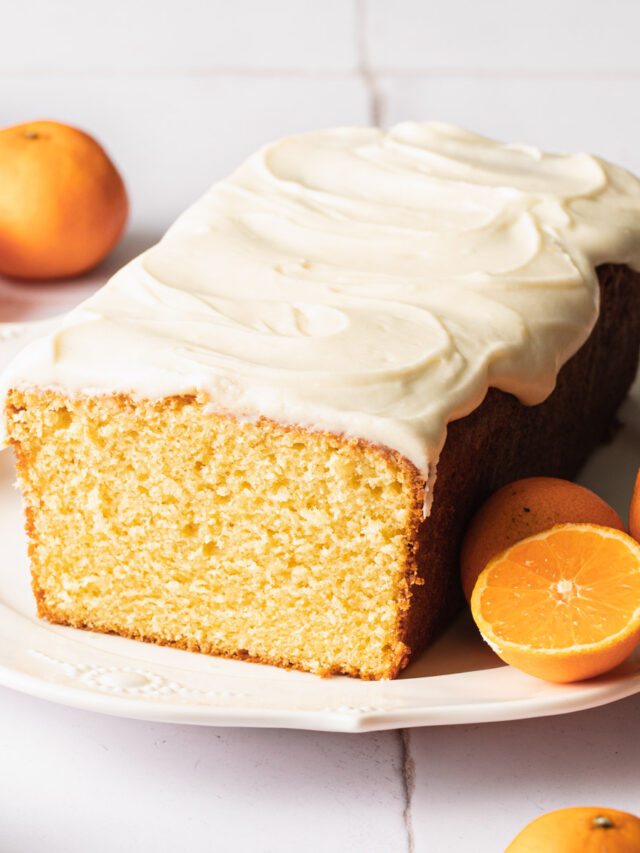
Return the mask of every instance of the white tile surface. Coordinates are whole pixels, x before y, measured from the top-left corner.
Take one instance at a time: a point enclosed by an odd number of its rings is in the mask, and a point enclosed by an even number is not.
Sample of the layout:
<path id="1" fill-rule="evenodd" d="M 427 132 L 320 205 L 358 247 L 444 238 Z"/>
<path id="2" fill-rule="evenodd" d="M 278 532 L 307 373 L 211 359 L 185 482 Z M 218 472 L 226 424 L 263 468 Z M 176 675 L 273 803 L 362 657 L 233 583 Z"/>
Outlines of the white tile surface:
<path id="1" fill-rule="evenodd" d="M 383 108 L 382 113 L 383 123 L 388 125 L 406 119 L 434 119 L 456 123 L 502 140 L 524 142 L 552 150 L 586 150 L 600 155 L 640 172 L 639 122 L 637 105 L 640 101 L 640 80 L 575 80 L 459 76 L 433 77 L 391 75 L 380 80 Z"/>
<path id="2" fill-rule="evenodd" d="M 133 227 L 128 231 L 115 248 L 97 267 L 77 278 L 71 280 L 51 282 L 27 282 L 8 279 L 0 275 L 0 323 L 39 320 L 60 315 L 70 310 L 87 298 L 97 289 L 115 272 L 126 263 L 145 249 L 160 233 L 145 228 L 139 229 Z"/>
<path id="3" fill-rule="evenodd" d="M 0 688 L 0 849 L 5 853 L 153 853 L 188 850 L 192 853 L 326 853 L 338 851 L 380 851 L 402 853 L 408 849 L 403 821 L 404 796 L 399 769 L 401 757 L 399 736 L 395 733 L 353 736 L 270 730 L 215 729 L 150 724 L 73 711 Z"/>
<path id="4" fill-rule="evenodd" d="M 374 68 L 431 69 L 563 69 L 639 69 L 637 34 L 640 24 L 640 4 L 631 0 L 610 0 L 606 4 L 597 0 L 538 0 L 535 4 L 505 0 L 484 0 L 478 3 L 467 0 L 448 0 L 442 3 L 431 0 L 366 0 L 366 10 L 369 60 Z"/>
<path id="5" fill-rule="evenodd" d="M 0 285 L 0 320 L 19 318 L 24 309 L 23 287 L 38 291 L 43 317 L 70 305 L 158 235 L 189 202 L 264 141 L 286 133 L 329 125 L 368 123 L 372 82 L 379 89 L 384 124 L 408 118 L 436 118 L 461 123 L 498 138 L 525 141 L 552 149 L 588 149 L 640 171 L 640 55 L 637 48 L 640 4 L 630 0 L 540 0 L 534 5 L 504 0 L 187 0 L 58 0 L 0 1 L 0 125 L 48 116 L 83 126 L 106 144 L 127 180 L 134 210 L 131 228 L 116 252 L 83 283 L 64 285 Z M 399 734 L 340 736 L 299 732 L 208 729 L 153 725 L 81 713 L 0 689 L 0 852 L 5 853 L 160 852 L 183 849 L 221 853 L 354 850 L 390 853 L 408 850 Z M 640 748 L 635 737 L 640 697 L 573 716 L 486 726 L 413 730 L 408 739 L 415 766 L 415 790 L 410 808 L 416 853 L 498 853 L 527 821 L 548 809 L 590 802 L 640 812 Z M 356 72 L 363 56 L 374 74 Z"/>
<path id="6" fill-rule="evenodd" d="M 205 0 L 111 0 L 107 3 L 93 0 L 31 0 L 22 3 L 0 0 L 0 12 L 3 24 L 0 39 L 0 68 L 12 70 L 114 70 L 122 73 L 132 69 L 288 68 L 293 69 L 353 69 L 357 61 L 354 0 Z"/>
<path id="7" fill-rule="evenodd" d="M 328 79 L 281 76 L 204 76 L 145 74 L 126 76 L 94 75 L 73 77 L 6 75 L 0 75 L 0 127 L 37 117 L 50 118 L 78 125 L 96 136 L 110 152 L 125 178 L 131 197 L 133 226 L 148 233 L 148 243 L 213 182 L 227 174 L 260 145 L 285 134 L 334 125 L 368 123 L 368 98 L 363 81 L 349 74 Z"/>
<path id="8" fill-rule="evenodd" d="M 415 785 L 411 805 L 411 818 L 416 850 L 441 853 L 496 853 L 503 850 L 524 825 L 547 810 L 580 805 L 593 805 L 640 813 L 640 743 L 635 735 L 640 711 L 640 697 L 636 696 L 607 707 L 581 713 L 536 720 L 484 725 L 411 730 L 409 737 L 410 751 L 415 764 Z"/>

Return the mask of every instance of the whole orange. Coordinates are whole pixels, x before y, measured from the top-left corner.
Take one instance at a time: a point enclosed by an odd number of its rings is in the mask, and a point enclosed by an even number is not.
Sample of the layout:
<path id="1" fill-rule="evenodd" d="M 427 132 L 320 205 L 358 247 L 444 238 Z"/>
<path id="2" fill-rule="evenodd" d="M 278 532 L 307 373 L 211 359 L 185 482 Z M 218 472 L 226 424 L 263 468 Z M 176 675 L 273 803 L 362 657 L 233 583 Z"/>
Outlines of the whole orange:
<path id="1" fill-rule="evenodd" d="M 97 141 L 79 129 L 52 121 L 35 121 L 0 130 L 0 274 L 16 278 L 42 280 L 74 276 L 88 270 L 100 261 L 116 243 L 124 228 L 128 212 L 128 201 L 124 184 L 116 168 Z"/>
<path id="2" fill-rule="evenodd" d="M 473 518 L 466 532 L 461 549 L 461 580 L 466 599 L 470 601 L 474 586 L 479 575 L 492 558 L 520 540 L 563 523 L 591 523 L 626 531 L 621 517 L 604 500 L 588 489 L 572 482 L 556 478 L 544 477 L 532 477 L 510 483 L 495 492 L 481 507 Z"/>
<path id="3" fill-rule="evenodd" d="M 629 532 L 636 540 L 640 541 L 640 469 L 639 469 L 636 477 L 629 513 Z"/>
<path id="4" fill-rule="evenodd" d="M 504 853 L 640 853 L 640 819 L 632 814 L 612 809 L 591 807 L 575 807 L 556 810 L 545 814 L 532 821 L 521 831 L 506 849 Z"/>

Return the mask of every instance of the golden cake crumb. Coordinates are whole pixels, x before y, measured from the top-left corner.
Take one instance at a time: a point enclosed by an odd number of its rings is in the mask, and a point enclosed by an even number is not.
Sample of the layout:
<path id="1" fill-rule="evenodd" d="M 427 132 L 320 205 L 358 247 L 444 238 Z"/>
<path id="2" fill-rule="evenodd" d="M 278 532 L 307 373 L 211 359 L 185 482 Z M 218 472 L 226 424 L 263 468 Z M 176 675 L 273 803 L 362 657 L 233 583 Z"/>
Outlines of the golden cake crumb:
<path id="1" fill-rule="evenodd" d="M 262 422 L 255 424 L 205 412 L 205 402 L 188 397 L 173 397 L 160 402 L 138 402 L 122 397 L 64 397 L 57 394 L 12 392 L 9 399 L 10 434 L 19 447 L 19 468 L 32 536 L 33 583 L 40 614 L 51 621 L 175 645 L 188 649 L 287 665 L 318 673 L 343 672 L 367 678 L 392 677 L 399 669 L 407 652 L 398 635 L 407 593 L 407 532 L 416 497 L 409 466 L 365 444 Z"/>

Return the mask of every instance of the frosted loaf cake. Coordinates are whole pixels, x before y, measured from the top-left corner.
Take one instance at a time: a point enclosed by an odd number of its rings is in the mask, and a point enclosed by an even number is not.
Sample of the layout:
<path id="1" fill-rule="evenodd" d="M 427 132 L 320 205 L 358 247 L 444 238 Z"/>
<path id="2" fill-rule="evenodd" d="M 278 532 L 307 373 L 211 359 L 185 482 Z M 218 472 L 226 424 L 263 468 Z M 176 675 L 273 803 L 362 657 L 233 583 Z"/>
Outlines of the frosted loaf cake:
<path id="1" fill-rule="evenodd" d="M 386 133 L 375 129 L 340 129 L 291 137 L 262 149 L 183 214 L 156 245 L 118 272 L 98 293 L 73 311 L 56 332 L 23 350 L 2 377 L 7 437 L 15 449 L 26 506 L 34 589 L 40 615 L 57 622 L 208 652 L 327 673 L 340 672 L 367 678 L 393 677 L 427 642 L 456 604 L 458 537 L 470 513 L 487 492 L 512 478 L 536 473 L 572 475 L 604 433 L 636 370 L 640 325 L 637 268 L 640 262 L 640 182 L 626 171 L 586 154 L 548 155 L 524 146 L 501 145 L 448 125 L 405 123 Z"/>

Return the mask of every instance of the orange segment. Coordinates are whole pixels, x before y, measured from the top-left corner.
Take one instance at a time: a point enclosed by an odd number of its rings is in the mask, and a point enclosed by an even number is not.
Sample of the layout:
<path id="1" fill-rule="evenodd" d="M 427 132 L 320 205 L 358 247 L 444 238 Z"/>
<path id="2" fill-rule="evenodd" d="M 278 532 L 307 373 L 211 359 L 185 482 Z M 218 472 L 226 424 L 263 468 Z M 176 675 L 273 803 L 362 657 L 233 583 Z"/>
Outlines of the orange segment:
<path id="1" fill-rule="evenodd" d="M 628 535 L 616 529 L 589 524 L 564 524 L 531 536 L 508 548 L 490 562 L 478 578 L 471 600 L 473 616 L 483 637 L 503 660 L 530 674 L 553 681 L 575 681 L 605 672 L 620 663 L 640 641 L 640 545 Z"/>

